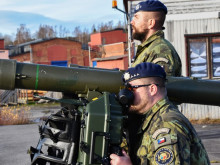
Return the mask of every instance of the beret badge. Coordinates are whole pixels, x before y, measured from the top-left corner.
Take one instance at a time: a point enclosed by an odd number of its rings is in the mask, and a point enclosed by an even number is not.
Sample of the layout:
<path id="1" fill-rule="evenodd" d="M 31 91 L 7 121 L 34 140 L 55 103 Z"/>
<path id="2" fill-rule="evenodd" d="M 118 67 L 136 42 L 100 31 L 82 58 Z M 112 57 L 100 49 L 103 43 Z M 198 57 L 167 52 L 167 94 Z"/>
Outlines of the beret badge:
<path id="1" fill-rule="evenodd" d="M 130 75 L 127 71 L 124 75 L 124 80 L 126 81 L 130 79 Z"/>
<path id="2" fill-rule="evenodd" d="M 141 7 L 140 3 L 139 5 L 138 3 L 135 8 L 137 10 L 139 10 Z"/>
<path id="3" fill-rule="evenodd" d="M 122 78 L 125 83 L 129 82 L 136 79 L 151 77 L 159 77 L 165 80 L 166 78 L 166 74 L 164 70 L 160 65 L 147 62 L 144 62 L 139 64 L 134 67 L 129 68 L 123 75 Z"/>

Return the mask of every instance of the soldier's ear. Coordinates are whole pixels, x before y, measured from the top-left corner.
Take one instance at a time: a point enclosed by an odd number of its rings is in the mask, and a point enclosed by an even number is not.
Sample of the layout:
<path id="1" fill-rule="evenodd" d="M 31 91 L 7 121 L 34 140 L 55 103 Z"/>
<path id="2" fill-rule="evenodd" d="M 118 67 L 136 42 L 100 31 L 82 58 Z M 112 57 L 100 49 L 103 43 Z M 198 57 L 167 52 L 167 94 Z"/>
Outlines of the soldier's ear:
<path id="1" fill-rule="evenodd" d="M 153 84 L 149 86 L 149 88 L 151 96 L 157 95 L 156 94 L 158 90 L 158 89 L 157 85 Z"/>
<path id="2" fill-rule="evenodd" d="M 155 25 L 156 22 L 155 19 L 149 19 L 148 22 L 148 29 L 153 29 Z"/>

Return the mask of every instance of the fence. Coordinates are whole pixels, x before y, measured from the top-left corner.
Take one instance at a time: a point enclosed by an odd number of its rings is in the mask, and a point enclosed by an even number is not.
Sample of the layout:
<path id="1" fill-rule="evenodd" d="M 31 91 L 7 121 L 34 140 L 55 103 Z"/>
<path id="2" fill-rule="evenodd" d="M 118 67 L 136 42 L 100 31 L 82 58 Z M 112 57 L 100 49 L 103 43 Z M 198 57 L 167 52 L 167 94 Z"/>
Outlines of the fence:
<path id="1" fill-rule="evenodd" d="M 30 102 L 38 101 L 39 99 L 40 98 L 35 98 L 34 95 L 36 94 L 40 96 L 42 96 L 46 94 L 46 91 L 29 90 L 19 89 L 15 89 L 17 90 L 1 90 L 0 93 L 0 103 L 1 105 L 14 104 L 18 104 L 18 103 L 22 104 L 26 104 Z"/>

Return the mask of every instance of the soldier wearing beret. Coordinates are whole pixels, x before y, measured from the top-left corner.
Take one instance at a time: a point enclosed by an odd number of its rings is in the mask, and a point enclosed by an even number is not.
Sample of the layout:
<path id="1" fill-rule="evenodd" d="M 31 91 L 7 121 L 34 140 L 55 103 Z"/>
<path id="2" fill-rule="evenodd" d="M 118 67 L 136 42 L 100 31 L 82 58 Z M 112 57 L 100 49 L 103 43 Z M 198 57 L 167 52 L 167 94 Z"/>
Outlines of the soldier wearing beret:
<path id="1" fill-rule="evenodd" d="M 178 54 L 175 49 L 170 42 L 165 39 L 164 38 L 163 26 L 167 12 L 167 8 L 164 4 L 157 0 L 146 0 L 148 1 L 143 1 L 138 4 L 135 9 L 135 13 L 133 18 L 131 22 L 132 28 L 132 33 L 133 39 L 140 40 L 142 43 L 138 46 L 136 55 L 133 60 L 132 68 L 133 67 L 142 62 L 150 62 L 158 64 L 162 66 L 165 70 L 168 76 L 181 76 L 181 61 Z"/>
<path id="2" fill-rule="evenodd" d="M 160 65 L 151 63 L 144 62 L 144 63 L 139 64 L 135 67 L 130 68 L 124 73 L 123 78 L 125 84 L 134 94 L 134 100 L 129 110 L 130 113 L 139 114 L 144 116 L 140 126 L 133 122 L 128 125 L 133 129 L 136 129 L 136 136 L 133 136 L 133 145 L 128 145 L 129 150 L 128 154 L 123 151 L 123 156 L 119 156 L 114 154 L 110 154 L 111 161 L 111 165 L 148 165 L 146 164 L 155 165 L 167 165 L 169 164 L 174 165 L 179 164 L 190 165 L 188 164 L 197 165 L 209 165 L 210 163 L 207 153 L 202 143 L 195 130 L 187 118 L 171 103 L 167 97 L 167 93 L 165 85 L 166 75 L 165 71 Z M 132 139 L 127 139 L 129 143 Z"/>

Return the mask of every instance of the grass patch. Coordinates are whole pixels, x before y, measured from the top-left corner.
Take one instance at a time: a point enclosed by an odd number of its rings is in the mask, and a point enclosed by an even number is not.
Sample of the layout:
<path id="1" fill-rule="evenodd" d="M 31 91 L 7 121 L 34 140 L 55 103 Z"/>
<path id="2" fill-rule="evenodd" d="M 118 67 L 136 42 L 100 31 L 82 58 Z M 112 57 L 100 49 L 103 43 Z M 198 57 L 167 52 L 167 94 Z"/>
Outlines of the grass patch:
<path id="1" fill-rule="evenodd" d="M 220 124 L 220 119 L 216 119 L 205 118 L 205 119 L 195 120 L 191 120 L 189 121 L 193 124 Z"/>
<path id="2" fill-rule="evenodd" d="M 30 107 L 26 106 L 22 106 L 16 105 L 18 106 L 5 106 L 1 108 L 0 113 L 0 125 L 13 125 L 24 124 L 28 124 L 30 123 L 29 119 L 30 111 Z"/>
<path id="3" fill-rule="evenodd" d="M 214 161 L 210 161 L 210 163 L 220 163 L 220 161 L 218 161 L 212 160 Z"/>

